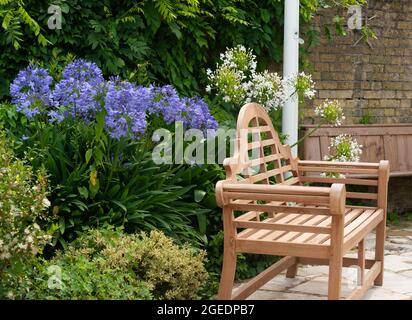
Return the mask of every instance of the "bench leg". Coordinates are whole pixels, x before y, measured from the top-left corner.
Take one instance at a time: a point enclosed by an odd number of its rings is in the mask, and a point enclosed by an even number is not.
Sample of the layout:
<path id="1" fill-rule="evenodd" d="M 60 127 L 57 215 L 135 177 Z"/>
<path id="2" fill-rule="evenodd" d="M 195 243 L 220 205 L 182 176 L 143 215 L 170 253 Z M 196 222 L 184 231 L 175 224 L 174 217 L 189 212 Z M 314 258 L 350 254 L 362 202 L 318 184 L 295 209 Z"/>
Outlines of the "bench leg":
<path id="1" fill-rule="evenodd" d="M 228 248 L 225 246 L 223 259 L 223 263 L 218 296 L 218 300 L 227 300 L 231 299 L 236 269 L 236 253 L 234 248 Z"/>
<path id="2" fill-rule="evenodd" d="M 331 255 L 329 261 L 329 270 L 328 293 L 328 300 L 336 300 L 340 299 L 341 289 L 342 276 L 343 260 L 343 236 L 344 222 L 343 215 L 337 215 L 332 217 L 331 247 Z"/>
<path id="3" fill-rule="evenodd" d="M 365 242 L 363 238 L 359 243 L 358 246 L 358 264 L 360 272 L 360 274 L 358 274 L 358 281 L 357 285 L 364 285 L 365 279 Z"/>
<path id="4" fill-rule="evenodd" d="M 338 256 L 337 256 L 330 259 L 329 265 L 329 269 L 328 292 L 328 299 L 331 300 L 339 300 L 341 292 L 342 270 L 343 258 Z"/>
<path id="5" fill-rule="evenodd" d="M 224 235 L 224 249 L 222 270 L 219 288 L 218 297 L 219 300 L 227 300 L 231 299 L 232 295 L 232 291 L 234 282 L 236 269 L 236 261 L 235 234 L 235 230 L 232 225 L 231 222 L 233 218 L 233 211 L 229 208 L 223 208 Z"/>
<path id="6" fill-rule="evenodd" d="M 296 263 L 294 264 L 290 267 L 287 269 L 286 276 L 288 278 L 295 278 L 297 274 L 298 264 L 299 263 Z"/>
<path id="7" fill-rule="evenodd" d="M 383 285 L 384 263 L 384 249 L 386 233 L 386 221 L 382 221 L 378 226 L 376 230 L 376 234 L 375 253 L 375 261 L 377 261 L 381 262 L 381 269 L 379 274 L 375 280 L 374 285 L 378 286 L 382 286 Z"/>

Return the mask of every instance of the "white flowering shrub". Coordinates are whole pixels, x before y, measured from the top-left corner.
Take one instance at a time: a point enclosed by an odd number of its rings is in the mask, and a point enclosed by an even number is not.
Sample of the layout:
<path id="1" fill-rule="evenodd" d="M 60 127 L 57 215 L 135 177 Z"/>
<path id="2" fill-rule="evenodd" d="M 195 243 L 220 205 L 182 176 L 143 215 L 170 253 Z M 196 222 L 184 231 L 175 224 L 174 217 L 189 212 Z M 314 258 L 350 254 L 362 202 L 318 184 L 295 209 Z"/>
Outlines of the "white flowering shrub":
<path id="1" fill-rule="evenodd" d="M 346 162 L 359 162 L 362 154 L 362 145 L 358 144 L 358 142 L 350 135 L 344 134 L 343 134 L 331 139 L 329 150 L 331 153 L 331 155 L 325 157 L 325 160 L 329 161 Z"/>
<path id="2" fill-rule="evenodd" d="M 301 73 L 289 79 L 283 79 L 277 73 L 273 73 L 266 70 L 262 72 L 257 72 L 256 69 L 257 64 L 256 57 L 251 50 L 241 45 L 234 48 L 227 49 L 227 51 L 220 56 L 220 61 L 217 65 L 214 71 L 208 69 L 207 74 L 209 83 L 206 88 L 207 93 L 214 93 L 226 103 L 234 104 L 235 108 L 240 108 L 244 103 L 255 102 L 260 104 L 268 111 L 275 110 L 281 107 L 289 97 L 296 93 L 299 97 L 312 99 L 315 93 L 314 86 L 311 76 Z"/>
<path id="3" fill-rule="evenodd" d="M 342 125 L 345 118 L 342 108 L 337 100 L 329 101 L 331 100 L 326 99 L 324 102 L 315 108 L 315 114 L 322 119 L 327 123 L 336 126 L 340 126 Z"/>
<path id="4" fill-rule="evenodd" d="M 214 71 L 208 69 L 207 74 L 209 83 L 206 88 L 207 93 L 214 93 L 226 103 L 234 106 L 236 110 L 246 103 L 253 102 L 259 103 L 268 111 L 277 110 L 283 106 L 287 99 L 296 94 L 301 104 L 307 99 L 313 99 L 315 95 L 315 84 L 311 76 L 302 72 L 289 78 L 283 79 L 279 74 L 266 71 L 260 72 L 256 71 L 257 62 L 256 57 L 251 50 L 240 45 L 234 48 L 227 49 L 220 57 L 220 61 Z M 325 157 L 326 161 L 358 162 L 363 149 L 352 136 L 340 135 L 332 140 L 329 149 L 331 154 Z M 315 107 L 315 114 L 320 118 L 320 123 L 292 146 L 300 143 L 323 125 L 341 126 L 345 119 L 343 109 L 338 101 L 326 99 L 323 103 Z M 337 173 L 321 173 L 325 176 L 344 178 L 344 175 Z"/>
<path id="5" fill-rule="evenodd" d="M 271 73 L 265 70 L 264 72 L 258 73 L 254 73 L 252 76 L 252 80 L 247 83 L 245 87 L 247 88 L 246 93 L 247 98 L 245 102 L 255 102 L 260 104 L 265 107 L 268 111 L 276 109 L 280 106 L 282 106 L 287 99 L 286 92 L 284 89 L 284 84 L 282 78 L 276 73 Z"/>
<path id="6" fill-rule="evenodd" d="M 317 90 L 314 89 L 315 85 L 311 75 L 304 74 L 306 72 L 302 72 L 297 75 L 290 77 L 292 78 L 285 79 L 285 87 L 286 95 L 289 96 L 295 93 L 297 93 L 300 102 L 304 102 L 305 99 L 313 99 Z"/>
<path id="7" fill-rule="evenodd" d="M 362 146 L 350 135 L 343 134 L 331 139 L 329 149 L 330 155 L 325 156 L 324 160 L 328 161 L 343 162 L 359 162 L 362 154 Z M 322 176 L 329 177 L 345 178 L 344 174 L 334 173 L 322 173 Z"/>
<path id="8" fill-rule="evenodd" d="M 42 219 L 46 219 L 46 213 L 50 203 L 46 196 L 46 180 L 43 173 L 35 174 L 30 167 L 21 160 L 15 158 L 12 152 L 8 149 L 6 140 L 3 134 L 0 132 L 0 282 L 2 273 L 10 265 L 20 258 L 35 255 L 42 250 L 46 243 L 50 240 L 51 236 L 40 228 L 39 224 Z"/>

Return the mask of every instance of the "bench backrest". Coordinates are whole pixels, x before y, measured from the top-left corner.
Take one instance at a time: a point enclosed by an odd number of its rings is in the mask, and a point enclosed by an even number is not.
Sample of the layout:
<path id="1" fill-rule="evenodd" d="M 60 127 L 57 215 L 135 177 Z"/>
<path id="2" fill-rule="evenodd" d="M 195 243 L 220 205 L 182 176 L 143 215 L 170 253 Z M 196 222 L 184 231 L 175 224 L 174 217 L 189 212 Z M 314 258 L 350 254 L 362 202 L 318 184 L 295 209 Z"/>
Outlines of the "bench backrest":
<path id="1" fill-rule="evenodd" d="M 293 184 L 300 183 L 298 176 L 296 161 L 291 155 L 290 147 L 282 144 L 269 116 L 265 109 L 257 103 L 249 103 L 242 107 L 239 113 L 237 125 L 237 137 L 234 161 L 236 163 L 225 163 L 228 177 L 241 182 L 268 184 L 278 183 Z"/>

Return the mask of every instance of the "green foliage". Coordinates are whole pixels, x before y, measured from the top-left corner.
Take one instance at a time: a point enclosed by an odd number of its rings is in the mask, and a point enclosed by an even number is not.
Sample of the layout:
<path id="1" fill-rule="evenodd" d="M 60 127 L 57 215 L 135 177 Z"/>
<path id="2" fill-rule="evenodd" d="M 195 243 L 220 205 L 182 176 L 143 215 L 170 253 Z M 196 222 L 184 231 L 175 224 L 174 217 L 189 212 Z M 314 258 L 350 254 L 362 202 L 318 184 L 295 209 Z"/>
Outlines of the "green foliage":
<path id="1" fill-rule="evenodd" d="M 67 120 L 60 125 L 37 121 L 28 122 L 25 117 L 17 113 L 13 105 L 0 105 L 0 123 L 3 123 L 8 134 L 13 139 L 17 153 L 21 156 L 26 156 L 34 168 L 43 168 L 48 172 L 51 189 L 50 200 L 52 213 L 59 216 L 59 227 L 54 236 L 54 244 L 59 242 L 62 246 L 76 238 L 77 233 L 90 227 L 99 226 L 106 222 L 118 226 L 124 225 L 127 231 L 160 229 L 170 236 L 180 241 L 191 241 L 194 245 L 206 242 L 204 234 L 207 227 L 207 215 L 216 205 L 214 201 L 214 185 L 221 176 L 222 170 L 218 165 L 195 167 L 187 165 L 155 165 L 152 160 L 151 153 L 152 148 L 150 138 L 135 142 L 128 139 L 117 141 L 108 137 L 102 127 L 103 118 L 90 125 L 77 121 Z M 203 198 L 194 198 L 199 194 L 206 194 Z"/>
<path id="2" fill-rule="evenodd" d="M 197 293 L 207 278 L 203 263 L 204 256 L 203 252 L 195 253 L 187 246 L 179 247 L 159 231 L 152 231 L 149 236 L 143 233 L 131 235 L 125 235 L 119 230 L 103 229 L 88 231 L 68 246 L 64 252 L 58 252 L 56 256 L 49 260 L 35 260 L 15 278 L 9 280 L 6 284 L 6 296 L 10 298 L 25 299 L 106 299 L 197 299 Z"/>
<path id="3" fill-rule="evenodd" d="M 37 21 L 30 16 L 24 7 L 24 3 L 23 0 L 0 0 L 0 19 L 2 19 L 2 24 L 1 26 L 4 31 L 4 35 L 5 45 L 10 44 L 16 49 L 20 49 L 24 31 L 24 26 L 27 26 L 29 31 L 37 38 L 37 41 L 40 46 L 45 46 L 49 43 L 41 32 L 41 29 Z"/>
<path id="4" fill-rule="evenodd" d="M 64 58 L 68 53 L 94 61 L 108 74 L 119 74 L 125 78 L 136 76 L 145 83 L 148 81 L 173 84 L 182 94 L 190 95 L 200 91 L 206 80 L 205 68 L 214 66 L 219 54 L 229 47 L 242 44 L 251 49 L 257 54 L 260 62 L 259 71 L 281 61 L 283 37 L 283 11 L 284 1 L 264 0 L 260 1 L 250 0 L 165 0 L 159 1 L 105 0 L 101 1 L 89 0 L 57 0 L 52 3 L 62 8 L 62 29 L 51 30 L 46 26 L 50 15 L 46 12 L 51 2 L 44 0 L 33 0 L 21 1 L 1 0 L 0 16 L 7 31 L 0 36 L 0 85 L 3 89 L 0 93 L 0 98 L 7 95 L 6 89 L 18 70 L 26 66 L 28 60 L 42 61 L 47 67 L 56 60 L 56 53 Z M 328 5 L 346 6 L 355 3 L 362 3 L 366 1 L 340 1 L 302 0 L 300 12 L 303 23 L 309 22 L 317 10 Z M 305 32 L 310 43 L 316 43 L 316 32 Z"/>

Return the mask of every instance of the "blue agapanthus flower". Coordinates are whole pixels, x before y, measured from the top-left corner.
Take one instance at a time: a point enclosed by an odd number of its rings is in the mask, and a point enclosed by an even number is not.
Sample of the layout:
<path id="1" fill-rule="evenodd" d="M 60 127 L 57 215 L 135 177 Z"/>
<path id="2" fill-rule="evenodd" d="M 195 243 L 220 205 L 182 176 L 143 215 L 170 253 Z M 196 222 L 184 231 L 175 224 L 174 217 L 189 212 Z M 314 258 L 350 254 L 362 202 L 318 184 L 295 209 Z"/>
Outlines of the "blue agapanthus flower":
<path id="1" fill-rule="evenodd" d="M 87 121 L 92 121 L 97 112 L 101 111 L 102 106 L 101 103 L 105 88 L 105 81 L 103 77 L 102 72 L 96 64 L 79 59 L 69 64 L 63 71 L 62 79 L 55 87 L 51 95 L 52 104 L 58 110 L 52 110 L 49 114 L 50 120 L 60 122 L 68 116 L 77 117 Z"/>
<path id="2" fill-rule="evenodd" d="M 50 87 L 53 81 L 45 69 L 39 68 L 32 65 L 21 71 L 11 85 L 10 89 L 13 101 L 16 105 L 18 111 L 23 111 L 28 118 L 47 110 L 50 121 L 60 123 L 68 117 L 82 119 L 87 123 L 95 121 L 97 113 L 106 112 L 105 126 L 112 138 L 117 139 L 127 136 L 131 136 L 137 139 L 146 131 L 147 124 L 146 115 L 158 115 L 169 125 L 175 122 L 182 122 L 186 129 L 193 128 L 202 130 L 217 129 L 217 122 L 210 113 L 207 105 L 201 98 L 180 98 L 176 90 L 171 85 L 145 87 L 132 84 L 117 77 L 111 77 L 108 82 L 103 77 L 102 72 L 96 64 L 82 59 L 77 59 L 68 65 L 63 71 L 61 80 L 57 83 L 51 92 Z"/>
<path id="3" fill-rule="evenodd" d="M 112 138 L 119 139 L 130 134 L 137 137 L 145 132 L 147 124 L 146 117 L 146 111 L 148 107 L 153 101 L 151 88 L 136 86 L 126 81 L 117 80 L 108 82 L 105 100 L 105 108 L 107 113 L 106 118 L 106 126 Z"/>
<path id="4" fill-rule="evenodd" d="M 182 122 L 185 128 L 193 128 L 203 130 L 211 129 L 213 130 L 217 128 L 217 122 L 210 113 L 207 104 L 200 97 L 191 98 L 183 97 L 181 99 L 175 89 L 171 86 L 167 85 L 162 87 L 152 87 L 153 97 L 153 103 L 151 107 L 148 111 L 149 114 L 160 114 L 166 123 L 170 124 L 178 121 Z"/>
<path id="5" fill-rule="evenodd" d="M 181 98 L 184 105 L 182 112 L 185 126 L 189 128 L 199 129 L 204 131 L 208 130 L 216 130 L 218 127 L 218 123 L 210 113 L 208 106 L 204 100 L 198 97 L 192 98 L 186 98 Z"/>
<path id="6" fill-rule="evenodd" d="M 68 80 L 72 79 L 81 82 L 88 82 L 94 84 L 98 84 L 104 81 L 103 73 L 99 67 L 93 62 L 87 61 L 83 59 L 77 59 L 72 62 L 66 66 L 62 73 L 62 80 Z"/>
<path id="7" fill-rule="evenodd" d="M 19 72 L 17 76 L 11 84 L 10 87 L 10 94 L 12 98 L 12 103 L 16 105 L 17 111 L 22 112 L 30 119 L 37 114 L 41 114 L 41 107 L 48 106 L 51 104 L 50 95 L 51 95 L 50 86 L 52 84 L 53 80 L 46 69 L 40 68 L 30 64 L 27 68 Z"/>
<path id="8" fill-rule="evenodd" d="M 171 85 L 165 85 L 167 86 L 155 87 L 151 87 L 153 94 L 153 102 L 150 109 L 148 109 L 148 114 L 157 114 L 161 115 L 166 123 L 170 124 L 177 121 L 183 121 L 182 116 L 182 112 L 184 105 L 177 92 Z"/>
<path id="9" fill-rule="evenodd" d="M 88 121 L 93 120 L 97 112 L 101 111 L 102 107 L 101 101 L 104 94 L 105 86 L 105 82 L 96 83 L 88 82 L 83 82 L 72 79 L 66 80 L 62 80 L 58 83 L 56 85 L 51 95 L 52 105 L 60 110 L 58 111 L 54 110 L 48 113 L 52 120 L 62 120 L 61 116 L 56 113 L 60 113 L 64 115 L 63 119 L 68 116 L 83 118 L 81 119 Z"/>

